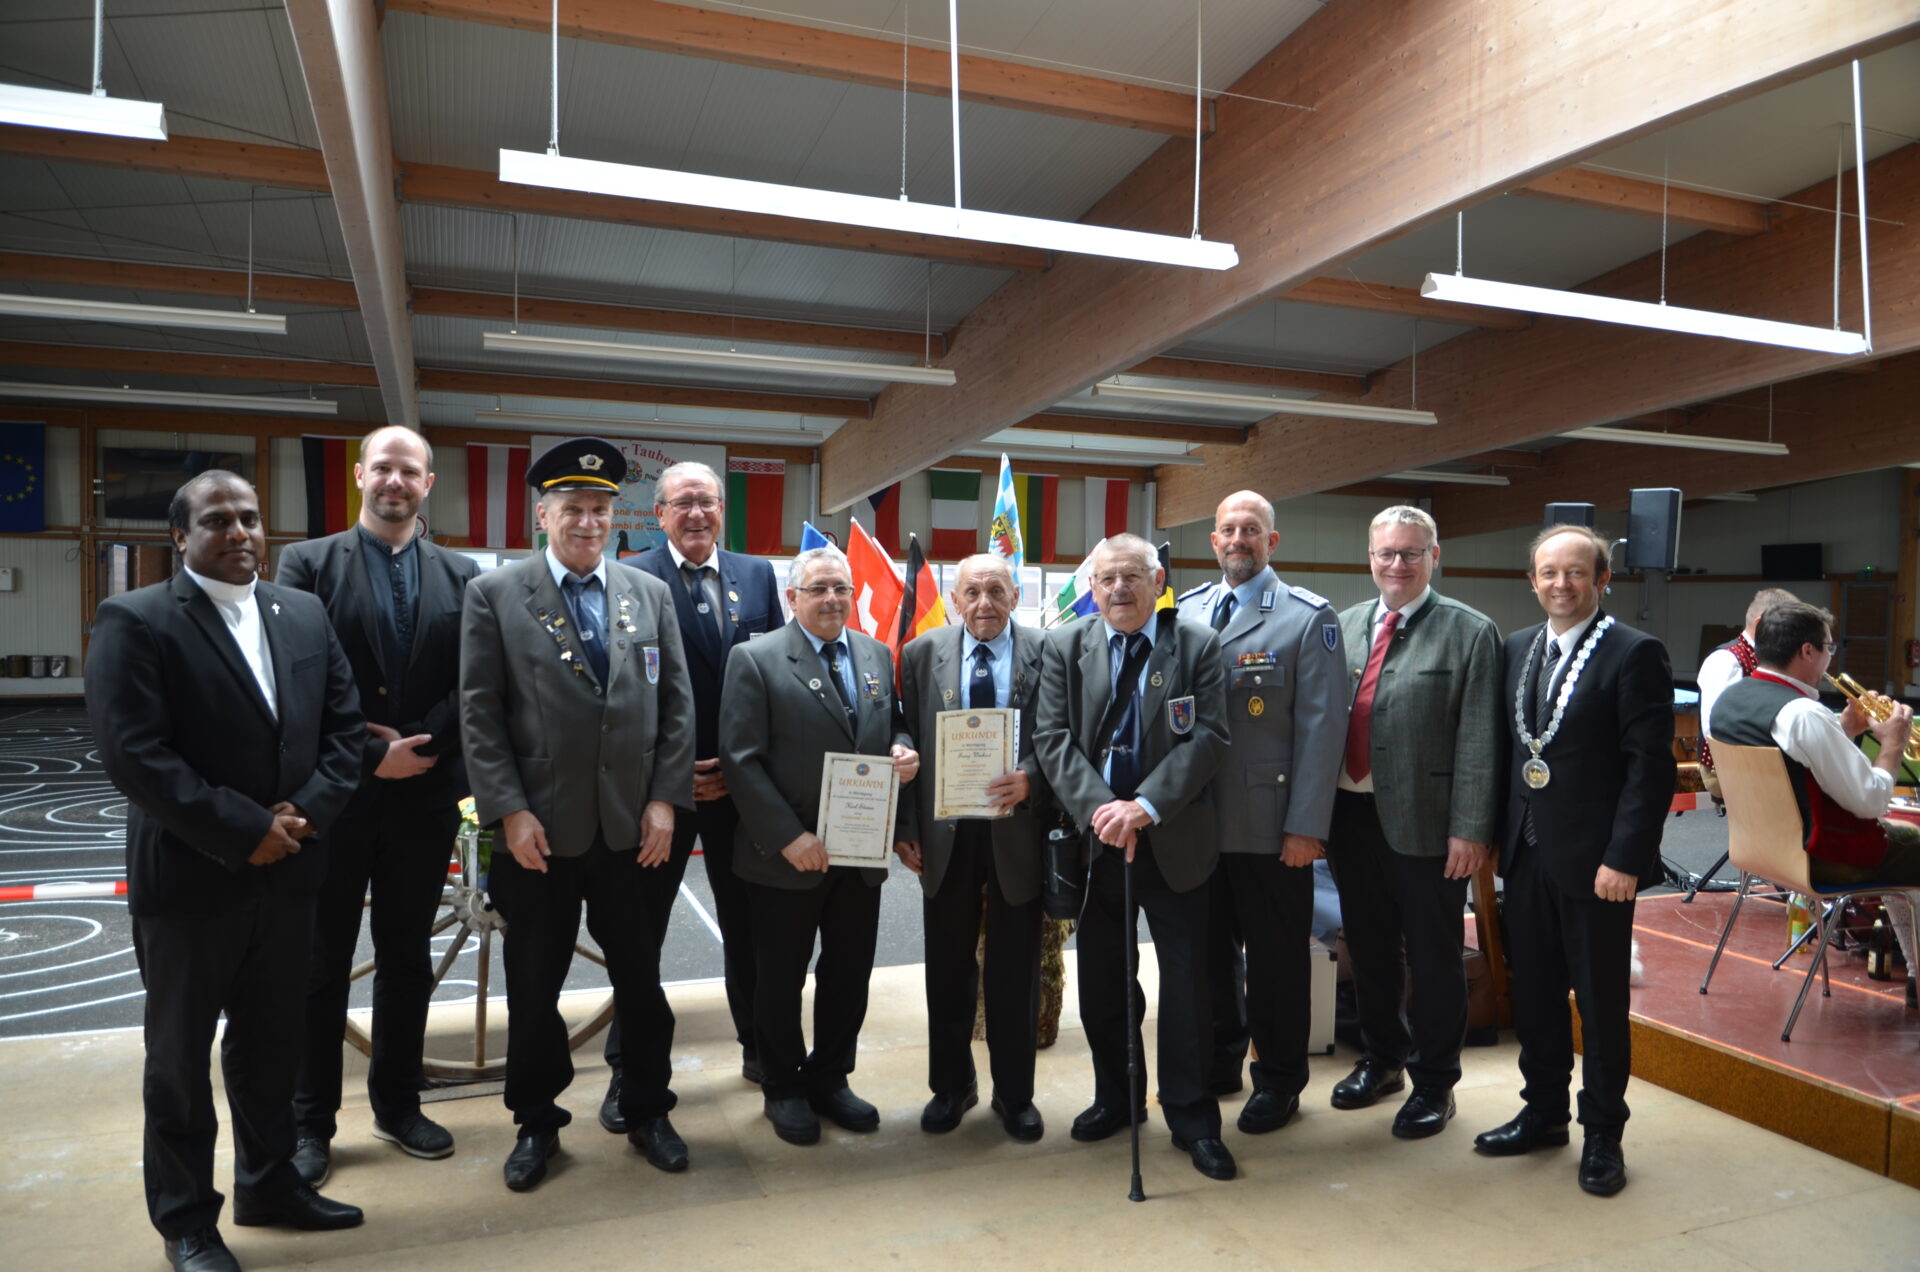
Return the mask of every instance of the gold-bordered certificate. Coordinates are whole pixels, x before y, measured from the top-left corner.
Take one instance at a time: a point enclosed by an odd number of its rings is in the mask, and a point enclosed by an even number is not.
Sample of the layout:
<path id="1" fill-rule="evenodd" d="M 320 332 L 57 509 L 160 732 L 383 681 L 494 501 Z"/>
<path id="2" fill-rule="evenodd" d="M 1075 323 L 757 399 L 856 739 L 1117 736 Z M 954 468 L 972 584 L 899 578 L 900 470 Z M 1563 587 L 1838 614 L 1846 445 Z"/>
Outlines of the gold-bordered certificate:
<path id="1" fill-rule="evenodd" d="M 999 807 L 988 800 L 987 787 L 991 781 L 1015 770 L 1018 752 L 1019 710 L 998 708 L 945 711 L 936 714 L 936 819 L 944 820 L 967 817 L 996 818 L 1011 816 L 1011 809 Z"/>
<path id="2" fill-rule="evenodd" d="M 888 757 L 848 753 L 826 753 L 823 758 L 818 835 L 825 844 L 831 866 L 888 868 L 890 862 L 899 782 Z"/>

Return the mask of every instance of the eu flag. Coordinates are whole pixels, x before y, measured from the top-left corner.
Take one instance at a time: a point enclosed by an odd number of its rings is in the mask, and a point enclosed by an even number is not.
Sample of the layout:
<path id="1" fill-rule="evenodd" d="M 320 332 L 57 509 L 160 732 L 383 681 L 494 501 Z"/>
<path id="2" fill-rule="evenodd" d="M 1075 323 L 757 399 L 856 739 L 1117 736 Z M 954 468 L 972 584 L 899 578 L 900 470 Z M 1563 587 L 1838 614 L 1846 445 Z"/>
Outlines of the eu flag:
<path id="1" fill-rule="evenodd" d="M 0 423 L 0 533 L 40 532 L 45 529 L 45 487 L 44 425 L 37 423 L 9 423 Z"/>

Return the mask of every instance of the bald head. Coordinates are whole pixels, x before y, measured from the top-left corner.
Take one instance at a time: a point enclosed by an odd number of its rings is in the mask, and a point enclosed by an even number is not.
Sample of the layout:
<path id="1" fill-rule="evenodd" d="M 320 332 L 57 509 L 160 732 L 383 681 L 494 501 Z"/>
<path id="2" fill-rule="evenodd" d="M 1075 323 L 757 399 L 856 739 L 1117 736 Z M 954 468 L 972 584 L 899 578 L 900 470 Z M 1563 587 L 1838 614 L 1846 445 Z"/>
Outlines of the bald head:
<path id="1" fill-rule="evenodd" d="M 956 567 L 950 598 L 954 610 L 975 639 L 984 643 L 993 641 L 1005 630 L 1018 603 L 1019 589 L 1008 562 L 1001 557 L 982 553 L 964 558 Z"/>
<path id="2" fill-rule="evenodd" d="M 1230 587 L 1237 587 L 1264 571 L 1280 538 L 1273 529 L 1274 513 L 1272 503 L 1255 491 L 1243 490 L 1227 496 L 1218 506 L 1210 541 L 1226 582 Z"/>

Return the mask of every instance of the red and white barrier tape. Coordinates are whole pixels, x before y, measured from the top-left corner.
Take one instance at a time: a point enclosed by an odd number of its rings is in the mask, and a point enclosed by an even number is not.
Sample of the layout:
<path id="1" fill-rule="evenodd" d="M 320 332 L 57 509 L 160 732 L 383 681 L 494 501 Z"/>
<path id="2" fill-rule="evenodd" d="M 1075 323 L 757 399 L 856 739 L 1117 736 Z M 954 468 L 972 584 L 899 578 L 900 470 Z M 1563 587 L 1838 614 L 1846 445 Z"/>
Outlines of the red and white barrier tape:
<path id="1" fill-rule="evenodd" d="M 0 902 L 60 900 L 82 898 L 97 898 L 126 896 L 128 886 L 125 881 L 113 882 L 79 882 L 0 887 Z"/>

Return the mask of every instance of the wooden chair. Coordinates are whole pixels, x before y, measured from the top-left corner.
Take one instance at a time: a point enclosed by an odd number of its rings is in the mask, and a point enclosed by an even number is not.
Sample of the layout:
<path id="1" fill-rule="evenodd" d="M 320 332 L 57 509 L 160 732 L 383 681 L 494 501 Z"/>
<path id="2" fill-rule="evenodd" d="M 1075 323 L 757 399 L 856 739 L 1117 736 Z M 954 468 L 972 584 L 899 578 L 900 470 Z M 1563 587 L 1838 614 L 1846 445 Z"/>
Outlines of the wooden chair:
<path id="1" fill-rule="evenodd" d="M 1752 747 L 1715 744 L 1714 758 L 1726 805 L 1731 862 L 1741 871 L 1740 887 L 1701 986 L 1704 995 L 1753 878 L 1826 902 L 1817 911 L 1814 957 L 1780 1036 L 1787 1042 L 1817 970 L 1823 975 L 1823 995 L 1830 996 L 1829 948 L 1840 927 L 1841 902 L 1855 896 L 1902 894 L 1910 890 L 1890 883 L 1820 887 L 1809 879 L 1809 858 L 1805 850 L 1803 822 L 1781 752 L 1776 747 Z"/>

